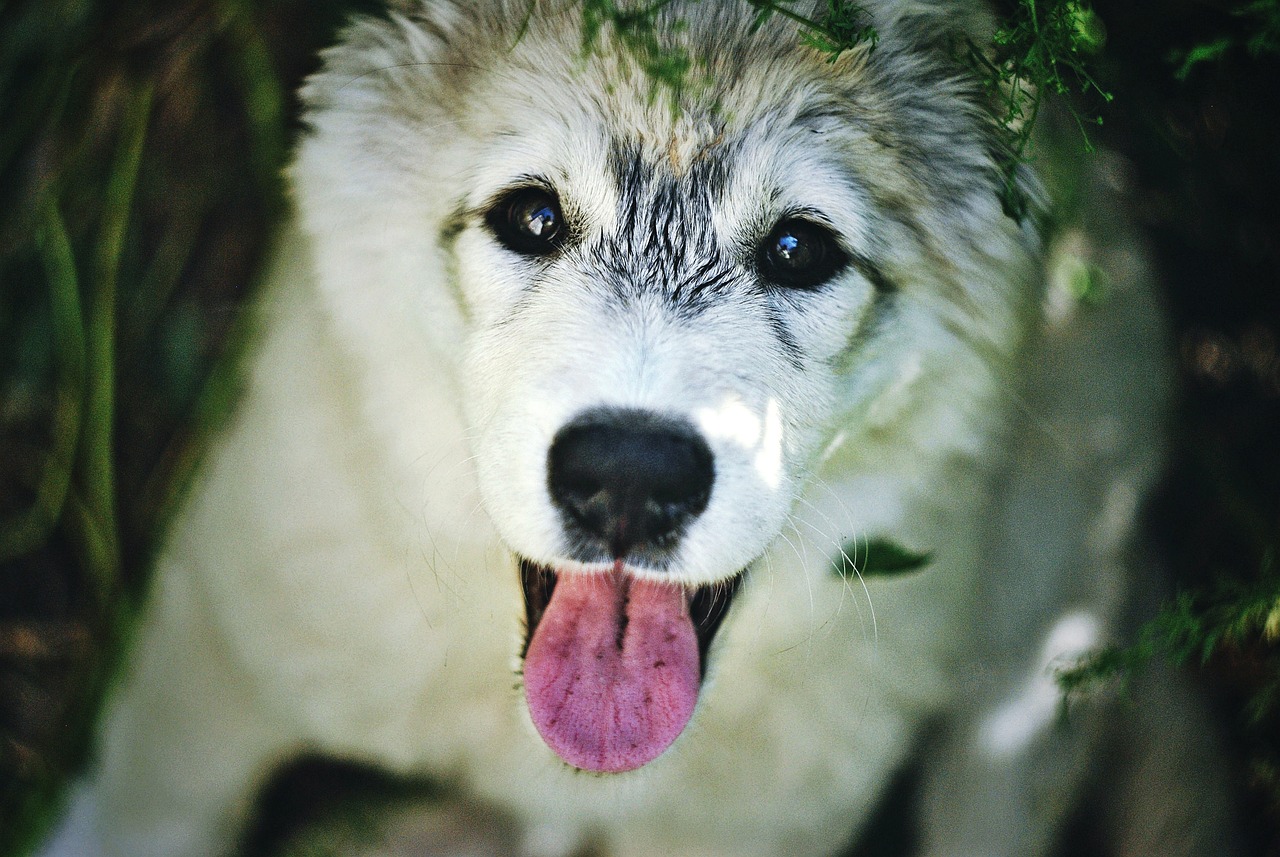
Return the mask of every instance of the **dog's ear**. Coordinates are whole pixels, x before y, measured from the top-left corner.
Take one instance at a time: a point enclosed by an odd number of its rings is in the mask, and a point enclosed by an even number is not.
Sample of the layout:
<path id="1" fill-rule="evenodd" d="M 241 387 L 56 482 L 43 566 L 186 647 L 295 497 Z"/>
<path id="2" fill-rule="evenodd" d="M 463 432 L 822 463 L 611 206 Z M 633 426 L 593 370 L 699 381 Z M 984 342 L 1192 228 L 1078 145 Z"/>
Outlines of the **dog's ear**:
<path id="1" fill-rule="evenodd" d="M 975 113 L 988 117 L 982 131 L 993 168 L 984 175 L 991 181 L 1006 213 L 1018 220 L 1044 206 L 1043 192 L 1033 171 L 1009 150 L 1009 138 L 1000 121 L 1005 108 L 999 92 L 981 82 L 977 57 L 991 58 L 998 21 L 988 3 L 957 3 L 952 0 L 904 0 L 900 2 L 868 3 L 865 7 L 878 37 L 878 46 L 871 59 L 892 79 L 918 78 L 920 84 L 914 88 L 899 88 L 899 92 L 945 93 L 956 103 L 968 103 Z M 912 133 L 914 140 L 927 140 L 931 132 L 937 140 L 950 139 L 955 129 L 946 106 L 936 102 L 933 109 L 917 109 L 913 114 L 918 121 Z M 939 124 L 929 129 L 930 117 Z"/>

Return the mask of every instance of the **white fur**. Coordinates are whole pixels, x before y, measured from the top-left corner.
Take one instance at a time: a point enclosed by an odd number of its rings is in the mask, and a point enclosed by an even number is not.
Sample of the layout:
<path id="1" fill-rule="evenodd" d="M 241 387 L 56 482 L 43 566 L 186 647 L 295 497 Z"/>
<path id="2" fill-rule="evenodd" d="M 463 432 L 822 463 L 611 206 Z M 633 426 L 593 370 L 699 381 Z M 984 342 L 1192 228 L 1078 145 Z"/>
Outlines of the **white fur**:
<path id="1" fill-rule="evenodd" d="M 789 43 L 794 31 L 705 24 L 714 4 L 684 7 L 692 41 L 719 32 L 708 95 L 690 94 L 677 115 L 612 46 L 580 58 L 578 21 L 565 9 L 537 13 L 517 43 L 520 3 L 403 5 L 405 17 L 355 26 L 306 89 L 311 127 L 291 172 L 297 208 L 258 311 L 261 332 L 240 411 L 213 449 L 170 535 L 130 671 L 109 709 L 94 786 L 99 852 L 88 846 L 83 822 L 62 843 L 116 857 L 208 857 L 228 846 L 255 786 L 289 753 L 310 749 L 446 779 L 470 798 L 513 814 L 528 853 L 567 855 L 589 841 L 616 855 L 826 855 L 850 841 L 902 763 L 923 757 L 925 849 L 931 854 L 1042 855 L 1068 806 L 1091 746 L 1092 720 L 1084 713 L 1063 731 L 1046 666 L 1113 633 L 1125 596 L 1123 557 L 1137 500 L 1153 473 L 1163 389 L 1159 325 L 1123 223 L 1106 221 L 1112 249 L 1078 232 L 1067 249 L 1108 271 L 1107 303 L 1097 310 L 1046 293 L 1038 237 L 1002 214 L 992 185 L 945 172 L 989 169 L 977 115 L 958 76 L 939 75 L 901 39 L 937 23 L 934 6 L 881 1 L 872 5 L 882 44 L 830 63 Z M 587 776 L 562 764 L 531 728 L 517 679 L 524 607 L 512 554 L 564 565 L 562 532 L 544 485 L 548 444 L 575 413 L 603 403 L 683 415 L 703 432 L 716 457 L 716 489 L 667 570 L 636 569 L 701 584 L 751 569 L 716 643 L 698 709 L 684 735 L 658 760 L 628 775 Z M 892 318 L 843 356 L 852 334 L 875 319 L 874 283 L 850 268 L 826 289 L 781 299 L 804 361 L 799 369 L 770 344 L 760 291 L 744 286 L 692 322 L 669 309 L 656 289 L 624 306 L 581 266 L 563 265 L 529 291 L 536 266 L 499 246 L 479 215 L 486 200 L 524 175 L 548 179 L 590 247 L 616 232 L 618 190 L 606 166 L 612 143 L 630 139 L 655 174 L 684 175 L 707 152 L 736 146 L 710 232 L 727 246 L 755 241 L 792 208 L 820 212 L 844 241 L 875 259 L 900 289 Z M 848 582 L 830 570 L 841 545 L 879 535 L 934 554 L 925 572 Z M 905 132 L 926 155 L 921 167 L 892 140 Z M 843 103 L 849 114 L 805 110 Z"/>

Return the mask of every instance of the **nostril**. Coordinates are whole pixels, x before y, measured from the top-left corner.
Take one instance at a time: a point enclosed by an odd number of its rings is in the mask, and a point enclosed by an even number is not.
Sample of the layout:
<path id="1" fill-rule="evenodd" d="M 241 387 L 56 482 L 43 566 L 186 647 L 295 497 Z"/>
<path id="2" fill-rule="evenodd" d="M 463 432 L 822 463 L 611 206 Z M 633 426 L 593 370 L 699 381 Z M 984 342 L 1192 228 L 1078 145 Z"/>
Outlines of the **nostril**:
<path id="1" fill-rule="evenodd" d="M 714 479 L 713 457 L 706 443 L 689 424 L 640 410 L 613 409 L 588 412 L 565 426 L 555 437 L 548 455 L 548 485 L 552 499 L 571 523 L 598 542 L 617 559 L 636 548 L 660 546 L 674 537 L 686 522 L 706 508 Z"/>

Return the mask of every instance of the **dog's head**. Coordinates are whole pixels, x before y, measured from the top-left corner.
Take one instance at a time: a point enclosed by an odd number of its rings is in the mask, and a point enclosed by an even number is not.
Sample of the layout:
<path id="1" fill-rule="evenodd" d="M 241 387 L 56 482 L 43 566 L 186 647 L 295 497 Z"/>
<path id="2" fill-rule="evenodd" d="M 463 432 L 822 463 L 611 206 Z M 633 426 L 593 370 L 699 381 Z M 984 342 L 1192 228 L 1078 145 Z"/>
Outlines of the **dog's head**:
<path id="1" fill-rule="evenodd" d="M 833 440 L 853 446 L 878 433 L 899 431 L 926 456 L 948 446 L 990 375 L 991 358 L 1010 347 L 1031 238 L 1000 213 L 991 133 L 975 98 L 944 54 L 937 17 L 876 11 L 879 46 L 860 45 L 830 62 L 781 19 L 756 28 L 746 3 L 672 5 L 658 22 L 661 44 L 693 60 L 684 87 L 674 92 L 658 87 L 606 30 L 586 54 L 577 4 L 488 3 L 412 5 L 388 21 L 357 24 L 307 91 L 313 129 L 295 169 L 303 221 L 315 242 L 321 283 L 370 374 L 456 387 L 484 507 L 521 568 L 529 622 L 524 672 L 531 715 L 543 737 L 567 762 L 591 770 L 624 770 L 647 763 L 675 739 L 692 713 L 713 636 L 746 569 L 770 547 Z"/>

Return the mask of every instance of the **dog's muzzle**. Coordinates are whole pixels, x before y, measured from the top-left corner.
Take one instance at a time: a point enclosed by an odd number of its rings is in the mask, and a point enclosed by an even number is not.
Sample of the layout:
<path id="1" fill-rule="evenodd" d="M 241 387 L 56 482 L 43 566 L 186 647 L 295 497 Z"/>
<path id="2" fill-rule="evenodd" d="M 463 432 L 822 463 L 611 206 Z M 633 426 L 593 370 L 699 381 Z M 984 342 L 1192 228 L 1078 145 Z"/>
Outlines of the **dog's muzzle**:
<path id="1" fill-rule="evenodd" d="M 690 424 L 641 410 L 590 410 L 559 430 L 548 453 L 548 490 L 560 513 L 569 548 L 566 559 L 600 570 L 550 568 L 523 559 L 520 564 L 528 624 L 524 671 L 526 698 L 533 723 L 550 748 L 569 764 L 591 771 L 618 772 L 638 768 L 660 755 L 682 732 L 695 707 L 711 642 L 742 576 L 710 586 L 695 587 L 629 571 L 629 565 L 665 570 L 686 527 L 707 508 L 715 481 L 714 460 L 709 446 Z"/>

